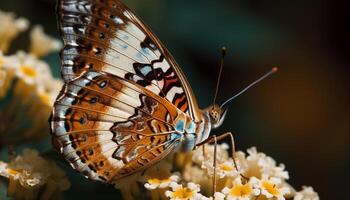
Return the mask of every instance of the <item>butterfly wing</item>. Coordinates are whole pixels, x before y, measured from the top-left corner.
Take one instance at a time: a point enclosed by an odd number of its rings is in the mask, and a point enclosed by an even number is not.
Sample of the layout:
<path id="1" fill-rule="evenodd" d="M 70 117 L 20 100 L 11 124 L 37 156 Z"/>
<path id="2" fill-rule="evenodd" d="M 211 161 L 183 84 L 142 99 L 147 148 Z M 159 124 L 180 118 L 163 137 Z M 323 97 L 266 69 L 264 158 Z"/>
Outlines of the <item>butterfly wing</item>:
<path id="1" fill-rule="evenodd" d="M 182 112 L 169 102 L 149 91 L 145 90 L 134 83 L 116 76 L 99 72 L 87 72 L 85 75 L 65 85 L 55 103 L 51 122 L 53 133 L 53 145 L 61 152 L 74 168 L 91 179 L 107 182 L 112 181 L 148 167 L 161 159 L 177 147 L 182 134 L 176 132 L 173 126 L 175 118 Z"/>
<path id="2" fill-rule="evenodd" d="M 62 73 L 65 81 L 69 81 L 81 76 L 87 72 L 93 70 L 109 73 L 129 80 L 136 83 L 165 98 L 196 121 L 198 118 L 198 108 L 197 103 L 190 86 L 177 63 L 166 49 L 151 31 L 122 3 L 118 0 L 61 0 L 58 5 L 58 13 L 60 30 L 65 42 L 65 46 L 61 54 L 63 64 Z"/>
<path id="3" fill-rule="evenodd" d="M 91 179 L 107 182 L 112 182 L 117 179 L 146 168 L 158 161 L 177 148 L 182 135 L 174 130 L 174 120 L 179 117 L 190 118 L 195 109 L 190 106 L 196 105 L 190 87 L 177 64 L 168 52 L 159 41 L 131 11 L 118 0 L 60 0 L 57 7 L 59 24 L 60 29 L 65 45 L 61 53 L 62 65 L 62 75 L 66 84 L 57 99 L 54 108 L 51 123 L 54 146 L 61 152 L 74 168 Z"/>

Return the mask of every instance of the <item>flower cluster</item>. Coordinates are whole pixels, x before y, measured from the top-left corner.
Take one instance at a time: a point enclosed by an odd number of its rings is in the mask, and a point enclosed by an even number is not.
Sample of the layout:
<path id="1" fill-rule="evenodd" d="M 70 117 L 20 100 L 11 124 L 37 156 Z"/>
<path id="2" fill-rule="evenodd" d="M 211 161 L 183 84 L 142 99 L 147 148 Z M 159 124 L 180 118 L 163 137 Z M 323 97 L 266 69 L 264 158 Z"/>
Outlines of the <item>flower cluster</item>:
<path id="1" fill-rule="evenodd" d="M 228 153 L 228 144 L 217 145 L 217 156 L 214 160 L 214 145 L 206 145 L 189 153 L 177 153 L 169 156 L 154 166 L 139 173 L 132 175 L 117 183 L 115 187 L 119 189 L 126 200 L 137 199 L 146 199 L 159 200 L 163 199 L 182 200 L 264 200 L 268 199 L 279 200 L 289 199 L 300 200 L 319 200 L 318 194 L 310 187 L 303 187 L 301 191 L 297 191 L 286 182 L 290 177 L 283 164 L 277 165 L 274 159 L 258 151 L 254 147 L 247 150 L 247 154 L 240 151 L 236 152 L 232 158 Z M 30 27 L 27 19 L 17 18 L 13 14 L 0 11 L 0 137 L 2 145 L 16 145 L 24 141 L 46 137 L 49 130 L 47 121 L 55 98 L 62 86 L 63 82 L 53 77 L 49 65 L 40 58 L 61 48 L 60 42 L 45 34 L 41 26 L 34 26 L 30 32 L 30 43 L 29 52 L 19 51 L 13 54 L 8 54 L 9 47 L 17 35 Z M 0 162 L 0 176 L 7 177 L 9 184 L 6 195 L 19 199 L 50 199 L 57 198 L 61 192 L 69 188 L 70 184 L 63 171 L 53 163 L 43 158 L 34 150 L 25 150 L 22 155 L 17 156 L 9 162 Z"/>
<path id="2" fill-rule="evenodd" d="M 41 26 L 34 26 L 30 32 L 30 52 L 18 50 L 13 54 L 7 54 L 11 43 L 20 32 L 26 31 L 29 27 L 29 21 L 23 18 L 16 19 L 14 14 L 0 11 L 0 134 L 1 146 L 14 147 L 23 142 L 40 138 L 47 138 L 49 130 L 47 121 L 54 101 L 62 85 L 62 81 L 58 79 L 53 78 L 49 65 L 40 58 L 51 52 L 58 50 L 61 46 L 60 42 L 44 34 L 43 30 Z M 8 162 L 0 161 L 0 176 L 7 178 L 8 183 L 7 190 L 7 196 L 17 199 L 57 199 L 62 191 L 66 190 L 70 187 L 70 183 L 66 177 L 65 173 L 56 165 L 52 162 L 41 157 L 37 151 L 33 150 L 25 150 L 21 155 L 15 156 Z"/>
<path id="3" fill-rule="evenodd" d="M 46 55 L 61 48 L 61 43 L 57 40 L 52 38 L 44 33 L 42 27 L 38 25 L 34 26 L 30 32 L 30 52 L 25 52 L 20 50 L 16 53 L 11 55 L 6 54 L 11 42 L 21 31 L 25 31 L 29 26 L 28 20 L 22 18 L 16 19 L 13 14 L 0 11 L 0 103 L 0 135 L 5 145 L 15 145 L 29 139 L 41 138 L 46 135 L 49 129 L 47 121 L 55 98 L 62 86 L 62 81 L 58 79 L 53 78 L 49 65 L 44 61 L 39 58 Z"/>
<path id="4" fill-rule="evenodd" d="M 186 154 L 182 153 L 178 153 L 161 162 L 138 177 L 138 181 L 145 181 L 144 186 L 149 192 L 150 199 L 155 200 L 163 199 L 180 200 L 204 200 L 208 199 L 217 200 L 247 200 L 251 199 L 266 200 L 266 199 L 277 200 L 291 199 L 298 200 L 319 200 L 318 194 L 310 187 L 304 187 L 302 191 L 296 192 L 294 188 L 287 183 L 289 176 L 283 164 L 277 165 L 274 159 L 260 152 L 254 147 L 247 150 L 247 154 L 240 151 L 235 152 L 234 160 L 228 153 L 228 145 L 224 143 L 217 146 L 216 168 L 213 167 L 214 157 L 214 145 L 205 145 L 205 148 L 199 148 L 192 152 Z M 216 176 L 215 191 L 213 189 L 214 171 Z M 127 199 L 133 199 L 130 193 Z"/>
<path id="5" fill-rule="evenodd" d="M 52 162 L 48 161 L 41 157 L 36 150 L 27 149 L 23 151 L 22 155 L 16 156 L 10 163 L 0 162 L 0 175 L 9 179 L 9 185 L 7 191 L 7 195 L 14 198 L 19 199 L 27 199 L 29 200 L 34 199 L 51 199 L 55 198 L 59 195 L 61 191 L 65 191 L 70 187 L 70 183 L 66 177 L 64 172 L 56 165 Z"/>

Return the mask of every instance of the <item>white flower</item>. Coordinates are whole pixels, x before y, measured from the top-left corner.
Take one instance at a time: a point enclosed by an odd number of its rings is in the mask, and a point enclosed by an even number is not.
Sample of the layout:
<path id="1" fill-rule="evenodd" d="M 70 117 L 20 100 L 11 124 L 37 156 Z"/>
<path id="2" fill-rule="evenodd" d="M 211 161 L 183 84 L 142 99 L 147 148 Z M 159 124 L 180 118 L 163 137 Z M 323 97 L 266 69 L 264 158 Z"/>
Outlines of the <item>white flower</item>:
<path id="1" fill-rule="evenodd" d="M 244 152 L 238 151 L 234 153 L 235 161 L 229 155 L 227 144 L 219 145 L 217 149 L 216 171 L 217 175 L 216 184 L 216 191 L 213 196 L 213 177 L 214 169 L 213 165 L 214 155 L 214 145 L 206 145 L 205 155 L 201 147 L 191 153 L 177 153 L 175 159 L 176 163 L 175 168 L 181 172 L 180 176 L 182 185 L 174 181 L 169 184 L 169 180 L 165 179 L 166 185 L 171 188 L 165 192 L 165 196 L 170 199 L 177 200 L 251 200 L 264 199 L 283 200 L 293 198 L 295 195 L 295 200 L 319 200 L 318 195 L 311 188 L 304 188 L 304 190 L 297 193 L 286 181 L 290 177 L 283 164 L 277 165 L 275 160 L 263 153 L 257 151 L 255 147 L 248 149 L 247 157 Z M 145 184 L 145 188 L 156 189 L 150 191 L 152 200 L 165 199 L 162 192 L 167 189 L 158 189 L 163 179 L 157 178 L 152 185 L 152 181 Z M 165 172 L 169 174 L 174 170 L 167 166 Z M 238 169 L 238 173 L 235 167 L 234 161 L 236 162 Z M 156 171 L 158 172 L 165 167 L 161 167 Z"/>
<path id="2" fill-rule="evenodd" d="M 19 52 L 17 53 L 17 57 L 19 60 L 19 65 L 17 69 L 16 70 L 16 75 L 25 82 L 30 85 L 44 85 L 48 83 L 52 78 L 52 75 L 49 67 L 48 64 L 40 60 L 29 54 L 27 54 L 23 52 Z"/>
<path id="3" fill-rule="evenodd" d="M 9 46 L 12 41 L 20 32 L 24 31 L 28 28 L 29 24 L 29 23 L 26 19 L 22 18 L 15 19 L 14 13 L 4 12 L 0 10 L 0 49 L 4 52 L 8 51 Z"/>
<path id="4" fill-rule="evenodd" d="M 248 154 L 246 158 L 246 166 L 248 166 L 245 175 L 249 177 L 255 177 L 260 178 L 263 176 L 272 177 L 276 177 L 284 179 L 289 179 L 289 177 L 288 172 L 284 170 L 285 168 L 283 164 L 278 165 L 277 167 L 276 163 L 273 158 L 269 157 L 264 154 L 265 153 L 257 152 L 257 148 L 253 147 L 247 150 Z"/>
<path id="5" fill-rule="evenodd" d="M 224 200 L 226 196 L 226 195 L 220 192 L 215 192 L 214 195 L 214 200 Z"/>
<path id="6" fill-rule="evenodd" d="M 278 200 L 285 200 L 284 194 L 285 195 L 290 193 L 290 189 L 289 188 L 282 185 L 282 181 L 280 178 L 272 177 L 262 177 L 260 180 L 254 177 L 251 178 L 251 184 L 252 182 L 253 186 L 255 189 L 259 189 L 261 194 L 262 195 L 269 199 L 270 198 L 275 198 Z"/>
<path id="7" fill-rule="evenodd" d="M 264 157 L 266 158 L 260 160 L 258 164 L 262 167 L 261 168 L 262 173 L 268 176 L 272 177 L 276 177 L 281 178 L 287 180 L 289 179 L 289 175 L 287 171 L 285 171 L 285 167 L 282 163 L 278 166 L 276 165 L 276 161 L 270 157 L 268 156 Z"/>
<path id="8" fill-rule="evenodd" d="M 26 170 L 22 170 L 24 171 L 18 172 L 14 171 L 15 175 L 13 176 L 15 180 L 18 180 L 22 186 L 29 189 L 32 188 L 37 188 L 43 185 L 47 181 L 44 181 L 44 178 L 41 173 L 34 173 Z"/>
<path id="9" fill-rule="evenodd" d="M 295 197 L 294 195 L 294 200 L 318 200 L 320 199 L 317 193 L 317 192 L 314 191 L 312 187 L 303 186 L 302 190 L 296 193 Z"/>
<path id="10" fill-rule="evenodd" d="M 249 181 L 243 185 L 240 176 L 233 181 L 232 187 L 228 188 L 229 187 L 225 187 L 222 191 L 222 193 L 226 195 L 228 200 L 249 200 L 255 198 L 259 195 L 260 191 L 259 189 L 254 188 L 252 183 L 253 182 Z"/>
<path id="11" fill-rule="evenodd" d="M 195 184 L 196 183 L 189 182 L 187 185 L 187 187 L 183 187 L 183 185 L 178 184 L 174 182 L 170 185 L 170 186 L 172 190 L 170 192 L 169 190 L 165 192 L 166 197 L 167 197 L 171 200 L 199 200 L 204 196 L 199 193 L 200 189 L 199 185 Z"/>
<path id="12" fill-rule="evenodd" d="M 35 25 L 37 26 L 34 26 L 30 33 L 31 44 L 30 47 L 30 53 L 38 57 L 41 57 L 46 55 L 53 51 L 55 51 L 59 50 L 62 46 L 62 45 L 59 41 L 59 40 L 53 38 L 45 34 L 43 30 L 43 27 L 39 25 Z"/>
<path id="13" fill-rule="evenodd" d="M 40 199 L 45 196 L 48 199 L 53 198 L 59 192 L 65 191 L 70 187 L 70 183 L 66 177 L 64 171 L 52 162 L 46 160 L 39 155 L 38 151 L 34 150 L 27 150 L 29 149 L 23 151 L 22 155 L 17 156 L 15 159 L 8 164 L 1 162 L 0 165 L 0 175 L 10 179 L 9 180 L 8 195 L 12 197 L 19 198 L 24 196 L 28 196 L 28 199 Z"/>
<path id="14" fill-rule="evenodd" d="M 15 72 L 19 65 L 19 61 L 16 55 L 8 56 L 3 55 L 2 51 L 0 49 L 0 98 L 6 95 L 8 90 L 9 90 L 13 82 L 13 79 L 15 75 Z"/>
<path id="15" fill-rule="evenodd" d="M 53 101 L 58 93 L 57 91 L 51 93 L 49 87 L 54 79 L 53 78 L 48 64 L 34 57 L 34 56 L 21 51 L 16 54 L 16 56 L 11 59 L 16 59 L 15 65 L 5 65 L 6 69 L 13 73 L 19 80 L 15 82 L 14 93 L 17 101 L 22 104 L 35 104 L 36 106 L 32 106 L 29 108 L 34 109 L 41 108 L 44 104 L 46 109 L 53 104 Z M 43 111 L 48 113 L 51 111 Z"/>
<path id="16" fill-rule="evenodd" d="M 201 191 L 209 194 L 210 193 L 211 193 L 213 180 L 212 177 L 209 177 L 208 173 L 200 168 L 196 166 L 193 166 L 189 164 L 190 165 L 186 165 L 182 173 L 182 176 L 185 181 L 189 182 L 193 182 L 198 184 L 201 185 Z"/>
<path id="17" fill-rule="evenodd" d="M 0 161 L 0 176 L 2 176 L 8 178 L 9 176 L 8 169 L 7 171 L 8 165 L 8 164 L 4 162 Z"/>
<path id="18" fill-rule="evenodd" d="M 14 160 L 9 163 L 8 168 L 12 170 L 17 171 L 20 173 L 21 171 L 25 171 L 29 173 L 34 177 L 43 177 L 42 181 L 55 181 L 56 183 L 61 182 L 60 186 L 62 190 L 64 190 L 68 189 L 70 185 L 69 181 L 65 178 L 65 173 L 56 165 L 52 162 L 46 160 L 40 156 L 39 155 L 39 151 L 27 149 L 23 151 L 22 155 L 17 156 Z"/>
<path id="19" fill-rule="evenodd" d="M 177 175 L 171 175 L 170 177 L 162 179 L 156 178 L 151 178 L 147 180 L 147 183 L 145 183 L 145 188 L 151 190 L 159 188 L 164 188 L 169 187 L 172 182 L 178 182 L 179 180 L 179 176 Z"/>
<path id="20" fill-rule="evenodd" d="M 201 166 L 202 162 L 205 161 L 213 161 L 214 159 L 214 145 L 205 145 L 204 149 L 206 150 L 203 153 L 203 147 L 200 147 L 192 152 L 192 161 L 200 166 Z M 229 157 L 227 150 L 229 148 L 227 144 L 226 143 L 222 143 L 217 145 L 217 161 L 218 163 L 226 161 Z"/>
<path id="21" fill-rule="evenodd" d="M 231 158 L 226 161 L 222 163 L 217 163 L 216 170 L 216 174 L 217 174 L 219 178 L 230 177 L 236 177 L 240 174 L 236 169 L 233 161 L 232 158 Z M 202 169 L 205 169 L 210 176 L 213 176 L 214 172 L 214 168 L 213 163 L 212 161 L 203 161 L 202 165 Z"/>
<path id="22" fill-rule="evenodd" d="M 248 154 L 248 156 L 246 157 L 248 169 L 246 173 L 246 176 L 250 177 L 254 177 L 252 176 L 259 178 L 262 176 L 261 165 L 261 164 L 266 157 L 266 155 L 262 153 L 258 153 L 255 147 L 253 147 L 247 150 Z"/>
<path id="23" fill-rule="evenodd" d="M 0 69 L 4 69 L 6 70 L 13 71 L 13 72 L 20 66 L 20 62 L 17 55 L 12 55 L 6 56 L 8 55 L 3 55 L 1 51 L 0 52 Z"/>

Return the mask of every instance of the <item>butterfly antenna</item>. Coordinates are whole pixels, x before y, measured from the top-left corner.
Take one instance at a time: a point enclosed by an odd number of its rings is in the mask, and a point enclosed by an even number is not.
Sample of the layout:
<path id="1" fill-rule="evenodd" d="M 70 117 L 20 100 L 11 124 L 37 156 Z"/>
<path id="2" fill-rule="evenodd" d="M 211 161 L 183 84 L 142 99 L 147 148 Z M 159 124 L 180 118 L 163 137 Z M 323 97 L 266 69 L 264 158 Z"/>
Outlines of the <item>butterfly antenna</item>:
<path id="1" fill-rule="evenodd" d="M 219 87 L 220 86 L 221 76 L 224 64 L 224 60 L 226 53 L 227 50 L 226 47 L 222 47 L 221 50 L 221 54 L 222 54 L 220 67 L 217 81 L 214 97 L 213 104 L 214 106 L 217 98 Z"/>
<path id="2" fill-rule="evenodd" d="M 255 85 L 268 77 L 278 71 L 278 68 L 277 67 L 273 67 L 271 70 L 261 77 L 250 84 L 238 93 L 227 100 L 223 103 L 222 104 L 220 107 L 222 108 L 231 101 L 242 94 L 249 89 Z"/>

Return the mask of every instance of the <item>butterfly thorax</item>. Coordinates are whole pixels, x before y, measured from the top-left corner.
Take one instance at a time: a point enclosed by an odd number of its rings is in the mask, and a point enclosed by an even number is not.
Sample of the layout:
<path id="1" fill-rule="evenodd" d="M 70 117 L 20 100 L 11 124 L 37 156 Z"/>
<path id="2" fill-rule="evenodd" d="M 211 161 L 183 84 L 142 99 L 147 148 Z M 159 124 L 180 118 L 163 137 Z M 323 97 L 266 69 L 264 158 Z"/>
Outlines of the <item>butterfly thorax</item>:
<path id="1" fill-rule="evenodd" d="M 218 105 L 213 105 L 201 111 L 201 118 L 198 123 L 191 120 L 186 121 L 178 119 L 176 125 L 176 129 L 184 134 L 182 138 L 180 147 L 180 151 L 190 151 L 195 149 L 196 145 L 202 142 L 208 138 L 212 129 L 217 128 L 221 125 L 224 119 L 226 114 L 226 110 L 222 110 Z"/>

